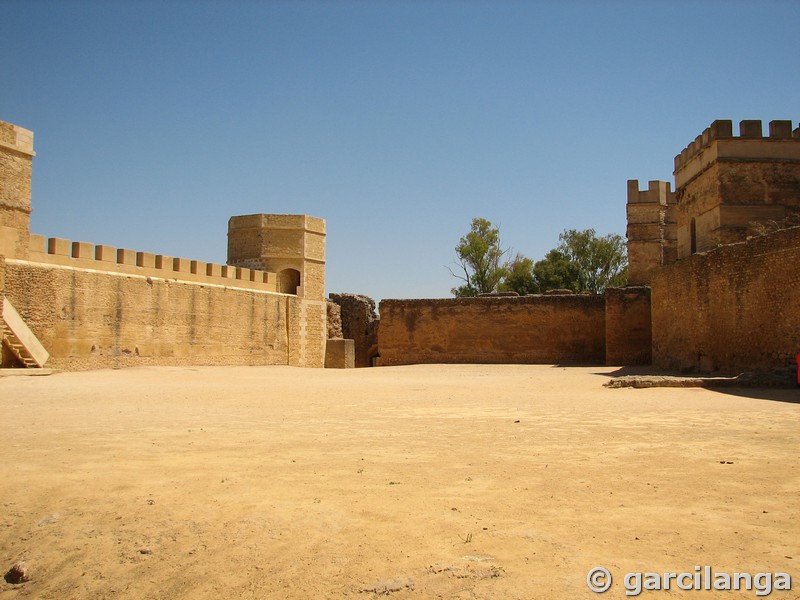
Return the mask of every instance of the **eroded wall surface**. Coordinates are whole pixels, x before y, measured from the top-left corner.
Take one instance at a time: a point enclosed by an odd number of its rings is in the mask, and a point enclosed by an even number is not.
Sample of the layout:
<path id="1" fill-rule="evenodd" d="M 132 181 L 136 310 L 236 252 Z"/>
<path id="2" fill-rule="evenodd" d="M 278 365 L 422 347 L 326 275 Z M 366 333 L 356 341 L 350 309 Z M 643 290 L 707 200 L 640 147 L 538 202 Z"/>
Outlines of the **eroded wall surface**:
<path id="1" fill-rule="evenodd" d="M 341 336 L 354 341 L 355 367 L 368 367 L 372 365 L 372 354 L 377 342 L 378 319 L 375 310 L 375 303 L 373 299 L 364 295 L 345 293 L 332 293 L 328 296 L 332 302 L 339 306 L 341 323 Z"/>
<path id="2" fill-rule="evenodd" d="M 800 228 L 793 228 L 692 256 L 656 271 L 651 284 L 653 353 L 653 364 L 672 369 L 732 372 L 773 369 L 794 364 L 796 354 L 800 353 Z"/>
<path id="3" fill-rule="evenodd" d="M 393 365 L 427 363 L 526 363 L 603 364 L 605 359 L 605 305 L 603 296 L 580 295 L 544 296 L 485 297 L 461 299 L 385 300 L 380 303 L 380 324 L 378 330 L 378 347 L 380 354 L 380 365 Z"/>

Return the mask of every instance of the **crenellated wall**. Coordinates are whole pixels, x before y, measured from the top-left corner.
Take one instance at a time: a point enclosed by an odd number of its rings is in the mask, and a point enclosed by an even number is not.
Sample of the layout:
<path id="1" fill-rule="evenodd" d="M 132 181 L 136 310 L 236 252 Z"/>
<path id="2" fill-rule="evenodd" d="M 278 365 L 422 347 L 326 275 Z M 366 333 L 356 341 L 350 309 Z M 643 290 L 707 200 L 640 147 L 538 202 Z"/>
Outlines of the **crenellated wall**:
<path id="1" fill-rule="evenodd" d="M 627 185 L 627 222 L 628 280 L 630 285 L 642 285 L 649 282 L 653 271 L 663 265 L 673 263 L 677 257 L 677 230 L 675 193 L 671 191 L 669 182 L 657 181 L 649 181 L 647 190 L 640 190 L 638 180 L 628 180 Z"/>
<path id="2" fill-rule="evenodd" d="M 769 136 L 764 138 L 761 120 L 744 120 L 739 123 L 739 135 L 734 137 L 732 121 L 716 120 L 675 158 L 675 195 L 677 203 L 677 238 L 678 258 L 682 259 L 718 246 L 742 241 L 751 234 L 753 223 L 800 219 L 800 128 L 792 130 L 792 121 L 776 120 L 769 122 Z"/>
<path id="3" fill-rule="evenodd" d="M 275 273 L 240 267 L 200 261 L 83 242 L 75 242 L 59 238 L 46 238 L 40 235 L 30 235 L 28 260 L 34 263 L 103 271 L 112 271 L 117 273 L 176 280 L 214 285 L 220 285 L 267 292 L 277 292 L 277 277 Z"/>
<path id="4" fill-rule="evenodd" d="M 220 264 L 29 234 L 32 132 L 0 121 L 0 255 L 5 255 L 0 266 L 0 293 L 8 298 L 50 355 L 48 367 L 76 369 L 146 365 L 219 364 L 267 365 L 272 364 L 321 367 L 325 366 L 326 329 L 326 302 L 324 298 L 324 220 L 305 215 L 261 215 L 257 216 L 279 226 L 262 233 L 262 241 L 272 248 L 279 247 L 297 261 L 305 282 L 284 273 L 255 269 L 243 264 Z M 283 235 L 299 223 L 304 232 L 299 240 Z M 3 352 L 3 366 L 15 366 L 13 355 Z"/>

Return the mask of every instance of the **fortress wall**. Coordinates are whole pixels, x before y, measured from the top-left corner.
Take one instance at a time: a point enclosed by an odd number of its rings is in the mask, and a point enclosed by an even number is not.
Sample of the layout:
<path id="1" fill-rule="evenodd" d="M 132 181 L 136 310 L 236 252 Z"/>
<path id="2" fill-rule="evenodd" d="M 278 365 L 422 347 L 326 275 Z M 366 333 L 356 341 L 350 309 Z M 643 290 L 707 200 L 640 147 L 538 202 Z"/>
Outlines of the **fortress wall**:
<path id="1" fill-rule="evenodd" d="M 734 372 L 746 370 L 768 370 L 794 364 L 795 355 L 800 353 L 800 228 L 792 228 L 692 256 L 656 271 L 651 284 L 653 353 L 653 364 L 670 369 Z"/>
<path id="2" fill-rule="evenodd" d="M 257 365 L 286 364 L 321 367 L 324 363 L 324 302 L 306 301 L 293 296 L 243 288 L 232 278 L 229 285 L 206 284 L 169 278 L 124 272 L 120 269 L 108 271 L 14 259 L 6 259 L 3 290 L 51 355 L 46 366 L 71 370 L 127 366 L 208 364 L 219 365 Z M 319 321 L 308 325 L 303 318 Z"/>
<path id="3" fill-rule="evenodd" d="M 102 245 L 96 245 L 84 242 L 75 242 L 59 238 L 46 238 L 40 235 L 31 235 L 28 255 L 31 262 L 45 264 L 149 277 L 155 277 L 215 285 L 235 286 L 239 288 L 273 292 L 277 292 L 277 278 L 275 273 L 259 270 L 174 257 Z"/>
<path id="4" fill-rule="evenodd" d="M 379 365 L 389 365 L 428 363 L 522 363 L 526 364 L 573 363 L 603 364 L 605 359 L 605 302 L 603 296 L 575 295 L 539 295 L 520 297 L 486 297 L 459 299 L 385 300 L 379 304 L 380 322 L 378 330 Z"/>
<path id="5" fill-rule="evenodd" d="M 652 343 L 651 324 L 650 287 L 628 287 L 626 288 L 611 288 L 606 290 L 605 295 L 606 350 L 605 365 L 646 365 L 651 363 L 651 347 Z"/>

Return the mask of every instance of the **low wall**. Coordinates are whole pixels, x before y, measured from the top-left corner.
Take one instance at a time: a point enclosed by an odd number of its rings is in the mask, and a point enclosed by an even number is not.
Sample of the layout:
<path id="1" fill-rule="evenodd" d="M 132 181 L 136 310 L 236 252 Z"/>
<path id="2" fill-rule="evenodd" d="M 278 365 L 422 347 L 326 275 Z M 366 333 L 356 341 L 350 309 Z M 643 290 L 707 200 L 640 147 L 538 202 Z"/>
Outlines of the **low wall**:
<path id="1" fill-rule="evenodd" d="M 795 364 L 795 355 L 800 353 L 800 228 L 793 228 L 689 257 L 656 271 L 651 282 L 653 353 L 653 364 L 670 369 L 733 372 L 748 370 L 770 370 Z"/>
<path id="2" fill-rule="evenodd" d="M 542 363 L 603 364 L 605 360 L 605 302 L 603 296 L 583 295 L 539 295 L 519 297 L 487 297 L 456 299 L 384 300 L 379 304 L 380 322 L 378 333 L 379 365 L 393 365 L 427 363 Z"/>
<path id="3" fill-rule="evenodd" d="M 217 365 L 270 365 L 274 364 L 323 367 L 325 351 L 325 302 L 305 300 L 292 296 L 238 286 L 236 279 L 217 278 L 220 283 L 203 283 L 178 279 L 180 273 L 170 273 L 170 278 L 136 274 L 134 265 L 107 271 L 84 268 L 77 258 L 73 266 L 6 258 L 1 290 L 10 300 L 51 355 L 48 367 L 74 370 L 79 369 L 148 365 L 212 364 Z M 258 286 L 247 277 L 241 284 Z"/>

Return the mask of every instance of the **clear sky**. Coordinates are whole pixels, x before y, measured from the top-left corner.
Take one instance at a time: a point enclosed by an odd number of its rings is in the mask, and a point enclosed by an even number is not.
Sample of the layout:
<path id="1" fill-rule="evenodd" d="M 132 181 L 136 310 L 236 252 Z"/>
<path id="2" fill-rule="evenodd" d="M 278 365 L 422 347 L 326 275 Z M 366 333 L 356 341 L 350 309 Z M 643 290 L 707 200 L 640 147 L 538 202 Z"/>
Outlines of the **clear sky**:
<path id="1" fill-rule="evenodd" d="M 672 179 L 673 157 L 715 119 L 787 119 L 800 120 L 800 4 L 797 0 L 541 1 L 133 1 L 0 0 L 0 119 L 35 131 L 32 233 L 213 262 L 225 262 L 227 221 L 231 215 L 257 213 L 307 213 L 327 220 L 327 291 L 363 293 L 376 298 L 448 297 L 456 281 L 445 268 L 455 261 L 454 247 L 474 217 L 485 217 L 500 227 L 503 244 L 534 259 L 542 258 L 565 228 L 595 228 L 599 234 L 625 233 L 626 179 Z"/>

